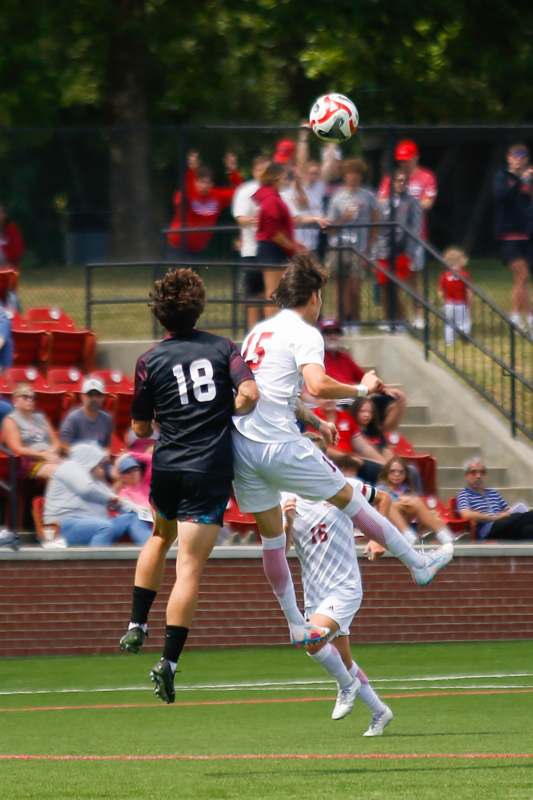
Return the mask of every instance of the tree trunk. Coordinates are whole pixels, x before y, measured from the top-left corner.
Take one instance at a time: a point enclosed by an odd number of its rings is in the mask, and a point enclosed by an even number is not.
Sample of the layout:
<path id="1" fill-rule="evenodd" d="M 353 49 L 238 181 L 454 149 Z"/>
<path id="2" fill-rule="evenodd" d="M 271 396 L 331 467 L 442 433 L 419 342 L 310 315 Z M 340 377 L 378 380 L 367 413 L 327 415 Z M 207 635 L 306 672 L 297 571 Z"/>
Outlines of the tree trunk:
<path id="1" fill-rule="evenodd" d="M 112 128 L 110 134 L 110 183 L 111 247 L 113 258 L 136 259 L 156 257 L 158 234 L 152 215 L 150 162 L 150 135 L 148 123 L 147 92 L 146 82 L 147 48 L 145 9 L 145 0 L 112 0 L 114 7 L 114 15 L 108 62 L 108 99 L 109 121 Z"/>

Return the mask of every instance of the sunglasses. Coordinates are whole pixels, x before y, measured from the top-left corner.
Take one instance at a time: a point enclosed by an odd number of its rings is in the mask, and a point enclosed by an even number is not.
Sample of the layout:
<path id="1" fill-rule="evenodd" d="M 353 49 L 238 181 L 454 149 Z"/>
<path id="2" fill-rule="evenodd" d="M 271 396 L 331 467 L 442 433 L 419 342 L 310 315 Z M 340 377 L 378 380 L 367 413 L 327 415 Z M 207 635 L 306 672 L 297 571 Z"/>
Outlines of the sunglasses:
<path id="1" fill-rule="evenodd" d="M 484 475 L 486 474 L 486 470 L 484 469 L 471 469 L 467 471 L 470 473 L 468 474 L 472 474 L 474 475 L 478 474 L 480 475 Z"/>
<path id="2" fill-rule="evenodd" d="M 33 394 L 19 394 L 15 396 L 25 400 L 33 400 L 35 399 L 35 395 Z"/>

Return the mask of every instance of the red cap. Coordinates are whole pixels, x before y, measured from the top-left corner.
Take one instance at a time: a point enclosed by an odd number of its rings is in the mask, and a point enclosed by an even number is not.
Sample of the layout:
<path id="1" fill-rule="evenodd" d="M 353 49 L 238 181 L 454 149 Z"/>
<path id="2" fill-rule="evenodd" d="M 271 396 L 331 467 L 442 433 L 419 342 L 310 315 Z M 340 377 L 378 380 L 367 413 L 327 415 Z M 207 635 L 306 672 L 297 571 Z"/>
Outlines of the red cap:
<path id="1" fill-rule="evenodd" d="M 399 142 L 396 147 L 395 152 L 395 161 L 406 161 L 418 157 L 419 151 L 416 143 L 412 140 L 407 139 Z"/>
<path id="2" fill-rule="evenodd" d="M 322 333 L 342 333 L 342 329 L 338 321 L 332 318 L 320 320 L 320 329 Z"/>
<path id="3" fill-rule="evenodd" d="M 280 164 L 284 164 L 288 162 L 293 158 L 295 151 L 295 141 L 288 139 L 283 139 L 277 142 L 275 153 L 273 159 L 274 162 Z"/>

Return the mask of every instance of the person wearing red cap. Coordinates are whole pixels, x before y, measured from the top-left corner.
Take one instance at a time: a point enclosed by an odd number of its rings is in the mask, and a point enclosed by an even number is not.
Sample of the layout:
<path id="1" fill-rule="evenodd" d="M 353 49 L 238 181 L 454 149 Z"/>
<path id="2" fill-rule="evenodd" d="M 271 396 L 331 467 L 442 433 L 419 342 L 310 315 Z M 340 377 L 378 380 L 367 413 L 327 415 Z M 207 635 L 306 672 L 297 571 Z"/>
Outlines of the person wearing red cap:
<path id="1" fill-rule="evenodd" d="M 290 139 L 282 139 L 277 142 L 275 152 L 273 158 L 273 163 L 292 166 L 294 161 L 296 149 L 296 145 L 294 141 Z"/>
<path id="2" fill-rule="evenodd" d="M 395 149 L 395 158 L 407 175 L 407 192 L 418 201 L 424 213 L 421 240 L 428 240 L 427 214 L 433 206 L 438 192 L 436 176 L 432 170 L 419 165 L 419 150 L 415 141 L 407 139 L 398 142 Z M 413 290 L 417 291 L 418 286 L 417 273 L 423 269 L 425 261 L 425 253 L 422 247 L 418 251 L 410 266 L 411 272 L 410 283 Z M 378 201 L 381 203 L 390 197 L 391 177 L 387 175 L 382 178 L 378 191 Z M 415 322 L 415 327 L 423 327 L 423 318 L 418 310 Z"/>

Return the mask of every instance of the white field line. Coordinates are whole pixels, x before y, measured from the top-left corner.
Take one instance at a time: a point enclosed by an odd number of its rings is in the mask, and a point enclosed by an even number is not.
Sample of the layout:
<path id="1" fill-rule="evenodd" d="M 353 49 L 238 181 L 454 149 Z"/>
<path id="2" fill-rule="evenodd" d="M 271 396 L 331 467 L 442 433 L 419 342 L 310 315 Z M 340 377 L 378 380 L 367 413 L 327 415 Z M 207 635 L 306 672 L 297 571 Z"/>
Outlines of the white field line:
<path id="1" fill-rule="evenodd" d="M 533 677 L 533 672 L 510 672 L 508 673 L 488 673 L 422 676 L 416 677 L 372 678 L 372 684 L 389 684 L 386 689 L 403 690 L 415 690 L 454 688 L 464 689 L 533 688 L 530 684 L 462 684 L 451 687 L 438 685 L 437 682 L 445 682 L 463 680 L 524 678 Z M 330 691 L 335 682 L 327 679 L 302 679 L 298 680 L 245 682 L 238 683 L 176 684 L 176 692 L 195 691 L 286 691 L 311 688 L 318 690 Z M 153 691 L 153 687 L 146 685 L 139 685 L 115 687 L 68 688 L 42 689 L 0 690 L 0 696 L 59 694 L 131 692 L 138 691 Z M 422 683 L 425 685 L 418 687 L 412 684 Z"/>

